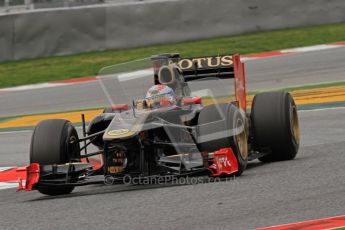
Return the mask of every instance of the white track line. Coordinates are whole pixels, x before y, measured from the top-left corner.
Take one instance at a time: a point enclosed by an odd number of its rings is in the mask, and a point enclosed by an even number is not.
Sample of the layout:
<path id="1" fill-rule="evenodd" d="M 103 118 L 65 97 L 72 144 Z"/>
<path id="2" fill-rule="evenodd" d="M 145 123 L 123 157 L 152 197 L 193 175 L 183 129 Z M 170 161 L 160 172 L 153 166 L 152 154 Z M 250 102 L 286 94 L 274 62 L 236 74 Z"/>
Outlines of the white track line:
<path id="1" fill-rule="evenodd" d="M 243 62 L 252 61 L 253 60 L 260 59 L 257 57 L 240 57 L 240 60 Z"/>
<path id="2" fill-rule="evenodd" d="M 296 48 L 288 49 L 281 50 L 281 52 L 286 53 L 294 52 L 299 53 L 306 52 L 317 51 L 330 49 L 342 47 L 344 45 L 332 45 L 324 44 L 322 45 L 317 45 L 313 46 L 301 47 Z"/>
<path id="3" fill-rule="evenodd" d="M 5 88 L 1 89 L 1 91 L 10 92 L 22 91 L 26 90 L 30 90 L 39 89 L 55 87 L 59 86 L 63 86 L 70 85 L 69 83 L 40 83 L 42 84 L 37 84 L 27 85 L 15 87 Z"/>
<path id="4" fill-rule="evenodd" d="M 8 170 L 13 168 L 17 168 L 15 167 L 0 167 L 0 172 Z"/>
<path id="5" fill-rule="evenodd" d="M 341 107 L 343 106 L 339 107 L 332 107 L 328 108 L 312 109 L 302 110 L 298 110 L 298 112 L 308 112 L 323 111 L 332 110 L 345 109 L 345 107 Z"/>
<path id="6" fill-rule="evenodd" d="M 13 188 L 17 188 L 19 184 L 17 183 L 19 182 L 0 182 L 0 190 L 8 189 Z"/>
<path id="7" fill-rule="evenodd" d="M 5 135 L 17 133 L 29 133 L 30 131 L 30 133 L 34 131 L 31 130 L 24 130 L 20 131 L 9 131 L 1 132 L 0 130 L 0 135 Z"/>
<path id="8" fill-rule="evenodd" d="M 127 73 L 119 74 L 118 76 L 118 80 L 121 82 L 125 81 L 134 80 L 136 79 L 145 77 L 150 76 L 153 74 L 153 70 L 149 69 L 150 70 L 141 70 Z"/>

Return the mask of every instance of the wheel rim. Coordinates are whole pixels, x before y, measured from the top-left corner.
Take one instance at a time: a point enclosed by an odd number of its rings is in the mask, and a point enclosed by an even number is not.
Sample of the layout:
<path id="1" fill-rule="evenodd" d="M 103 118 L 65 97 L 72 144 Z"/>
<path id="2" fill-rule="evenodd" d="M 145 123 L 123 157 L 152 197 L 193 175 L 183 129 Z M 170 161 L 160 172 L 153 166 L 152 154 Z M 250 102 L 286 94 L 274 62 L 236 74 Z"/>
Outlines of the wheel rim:
<path id="1" fill-rule="evenodd" d="M 298 145 L 300 142 L 300 133 L 298 117 L 297 112 L 296 106 L 293 106 L 291 110 L 291 119 L 292 131 L 292 135 L 294 140 Z"/>
<path id="2" fill-rule="evenodd" d="M 242 131 L 243 132 L 241 132 L 235 136 L 236 141 L 239 152 L 242 158 L 242 159 L 246 160 L 248 156 L 248 152 L 247 137 L 244 126 Z M 237 123 L 237 129 L 243 126 L 242 121 L 239 120 Z"/>

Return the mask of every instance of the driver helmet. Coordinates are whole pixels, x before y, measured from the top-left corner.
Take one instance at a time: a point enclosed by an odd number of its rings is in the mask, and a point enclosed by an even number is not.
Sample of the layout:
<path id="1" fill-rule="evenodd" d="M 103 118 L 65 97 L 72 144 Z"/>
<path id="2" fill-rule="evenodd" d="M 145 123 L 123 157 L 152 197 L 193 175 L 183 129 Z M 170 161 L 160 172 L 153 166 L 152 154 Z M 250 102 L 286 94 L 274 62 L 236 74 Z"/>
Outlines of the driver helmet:
<path id="1" fill-rule="evenodd" d="M 147 92 L 146 97 L 146 101 L 149 108 L 156 108 L 165 107 L 169 106 L 176 105 L 176 100 L 175 96 L 174 91 L 173 89 L 165 85 L 153 85 Z"/>

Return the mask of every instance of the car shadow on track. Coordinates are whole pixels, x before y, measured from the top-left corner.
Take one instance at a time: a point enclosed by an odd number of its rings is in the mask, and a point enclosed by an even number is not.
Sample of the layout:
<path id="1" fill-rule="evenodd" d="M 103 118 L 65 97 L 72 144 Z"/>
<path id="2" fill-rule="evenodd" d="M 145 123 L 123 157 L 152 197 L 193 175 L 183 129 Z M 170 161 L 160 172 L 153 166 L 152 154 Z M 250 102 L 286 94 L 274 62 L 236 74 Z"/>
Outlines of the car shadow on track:
<path id="1" fill-rule="evenodd" d="M 97 187 L 95 186 L 88 186 L 89 190 L 77 191 L 72 193 L 68 195 L 54 196 L 48 196 L 42 195 L 42 197 L 37 198 L 30 200 L 25 201 L 28 202 L 33 202 L 49 200 L 63 199 L 70 198 L 86 196 L 87 196 L 116 193 L 127 192 L 137 191 L 142 190 L 148 190 L 166 188 L 170 187 L 183 186 L 181 185 L 169 185 L 171 186 L 166 185 L 162 186 L 152 185 L 137 185 L 139 186 L 133 185 L 114 185 L 110 186 L 106 185 L 98 185 Z"/>
<path id="2" fill-rule="evenodd" d="M 241 177 L 233 177 L 235 176 L 230 177 L 213 179 L 213 180 L 206 176 L 204 177 L 197 177 L 203 179 L 198 181 L 198 183 L 194 183 L 170 184 L 169 183 L 163 184 L 142 184 L 138 185 L 128 184 L 123 184 L 107 185 L 103 184 L 86 186 L 81 188 L 76 188 L 76 191 L 72 193 L 67 195 L 55 196 L 47 196 L 43 195 L 40 197 L 25 201 L 26 202 L 33 202 L 49 200 L 64 199 L 72 198 L 76 197 L 89 196 L 95 195 L 116 193 L 129 192 L 133 192 L 143 190 L 161 189 L 168 188 L 186 186 L 202 184 L 222 183 L 223 182 L 225 183 L 230 181 L 234 183 L 241 178 L 246 176 L 245 172 Z M 252 170 L 258 167 L 267 166 L 273 163 L 265 163 L 258 161 L 253 161 L 248 164 L 246 171 Z"/>
<path id="3" fill-rule="evenodd" d="M 133 185 L 125 185 L 121 184 L 123 185 L 104 185 L 92 186 L 88 186 L 89 190 L 77 191 L 67 195 L 55 196 L 48 196 L 42 195 L 42 197 L 37 198 L 25 201 L 26 202 L 33 202 L 49 200 L 62 199 L 78 197 L 105 194 L 117 193 L 126 192 L 130 192 L 144 190 L 160 189 L 165 188 L 177 187 L 184 186 L 188 186 L 186 185 Z"/>
<path id="4" fill-rule="evenodd" d="M 84 188 L 81 188 L 81 191 L 76 191 L 72 193 L 67 195 L 55 196 L 47 196 L 43 195 L 37 198 L 25 201 L 26 202 L 33 202 L 49 200 L 62 199 L 77 197 L 97 195 L 104 194 L 116 193 L 127 192 L 131 192 L 143 190 L 162 189 L 167 188 L 178 187 L 202 184 L 210 184 L 215 183 L 230 182 L 235 181 L 238 179 L 235 177 L 218 178 L 214 179 L 206 176 L 204 177 L 198 177 L 198 182 L 196 183 L 190 182 L 192 183 L 178 183 L 170 184 L 172 183 L 162 184 L 142 184 L 138 185 L 128 184 L 104 185 L 106 184 L 85 186 Z M 38 191 L 33 191 L 36 192 Z"/>
<path id="5" fill-rule="evenodd" d="M 254 168 L 262 166 L 267 164 L 268 163 L 264 163 L 259 161 L 255 161 L 253 162 L 249 162 L 246 168 L 246 170 L 254 169 Z"/>

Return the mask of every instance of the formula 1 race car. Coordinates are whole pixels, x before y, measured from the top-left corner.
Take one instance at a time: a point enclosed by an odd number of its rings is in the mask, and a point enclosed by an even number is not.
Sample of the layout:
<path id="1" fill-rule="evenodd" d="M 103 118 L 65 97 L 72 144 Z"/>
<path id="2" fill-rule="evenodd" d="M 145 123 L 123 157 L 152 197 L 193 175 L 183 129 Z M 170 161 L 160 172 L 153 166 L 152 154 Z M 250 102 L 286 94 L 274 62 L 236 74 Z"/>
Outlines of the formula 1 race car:
<path id="1" fill-rule="evenodd" d="M 22 178 L 19 190 L 31 190 L 36 189 L 43 194 L 52 195 L 68 194 L 77 186 L 99 183 L 104 183 L 104 178 L 110 178 L 121 183 L 124 177 L 139 178 L 170 176 L 174 177 L 197 176 L 222 177 L 231 175 L 240 176 L 246 168 L 248 161 L 256 159 L 265 162 L 295 159 L 298 150 L 300 139 L 297 110 L 292 96 L 286 92 L 266 92 L 255 95 L 249 112 L 247 108 L 247 101 L 244 66 L 238 54 L 219 56 L 191 58 L 181 58 L 179 54 L 161 54 L 150 58 L 104 68 L 100 72 L 98 78 L 100 85 L 110 104 L 104 111 L 90 122 L 87 129 L 83 118 L 83 137 L 79 137 L 75 127 L 69 121 L 57 119 L 41 121 L 35 128 L 32 137 L 30 152 L 30 165 L 24 168 L 27 172 L 27 178 Z M 90 162 L 90 158 L 98 155 L 101 159 L 101 165 L 97 167 Z M 142 91 L 148 79 L 151 87 L 144 98 Z M 95 151 L 89 152 L 85 150 L 94 145 Z M 234 83 L 234 93 L 228 86 Z M 91 180 L 97 176 L 102 180 Z"/>

